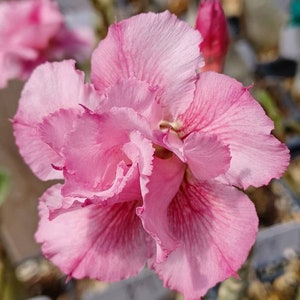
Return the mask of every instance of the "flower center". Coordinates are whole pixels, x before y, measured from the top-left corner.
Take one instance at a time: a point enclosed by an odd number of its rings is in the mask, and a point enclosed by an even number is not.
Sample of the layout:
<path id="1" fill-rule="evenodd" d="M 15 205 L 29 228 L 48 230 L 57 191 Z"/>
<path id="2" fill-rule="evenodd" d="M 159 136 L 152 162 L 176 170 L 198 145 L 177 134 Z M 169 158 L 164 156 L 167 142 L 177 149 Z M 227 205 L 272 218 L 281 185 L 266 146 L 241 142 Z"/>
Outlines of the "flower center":
<path id="1" fill-rule="evenodd" d="M 179 127 L 179 124 L 175 122 L 171 122 L 164 120 L 162 120 L 159 125 L 159 128 L 163 131 L 167 130 L 171 130 L 175 132 L 176 132 Z"/>
<path id="2" fill-rule="evenodd" d="M 172 157 L 173 154 L 174 153 L 169 150 L 159 145 L 154 144 L 154 146 L 153 144 L 155 150 L 154 153 L 155 156 L 162 159 L 168 159 Z"/>
<path id="3" fill-rule="evenodd" d="M 176 122 L 172 122 L 164 120 L 163 120 L 159 123 L 159 127 L 161 131 L 165 134 L 166 134 L 164 143 L 166 143 L 166 148 L 160 145 L 154 144 L 155 151 L 154 154 L 156 156 L 163 159 L 168 159 L 172 157 L 173 153 L 178 154 L 176 151 L 174 153 L 173 148 L 179 148 L 182 146 L 182 142 L 179 136 L 177 131 L 179 130 L 180 126 L 180 124 Z"/>

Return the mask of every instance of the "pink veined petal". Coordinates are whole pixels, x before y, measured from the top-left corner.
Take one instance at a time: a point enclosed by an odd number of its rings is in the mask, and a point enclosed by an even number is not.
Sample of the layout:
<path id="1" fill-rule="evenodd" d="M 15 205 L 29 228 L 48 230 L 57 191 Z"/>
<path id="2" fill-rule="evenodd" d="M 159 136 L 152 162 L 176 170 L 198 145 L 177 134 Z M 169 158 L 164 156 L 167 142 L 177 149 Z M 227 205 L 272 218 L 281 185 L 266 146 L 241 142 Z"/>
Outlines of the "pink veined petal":
<path id="1" fill-rule="evenodd" d="M 170 231 L 181 244 L 175 251 L 171 253 L 166 261 L 159 264 L 154 262 L 152 266 L 162 279 L 167 287 L 180 291 L 184 296 L 186 300 L 195 300 L 206 294 L 207 290 L 212 287 L 218 282 L 223 280 L 236 273 L 246 259 L 250 249 L 254 242 L 258 224 L 258 220 L 254 206 L 245 194 L 229 186 L 211 182 L 198 182 L 190 183 L 186 180 L 182 185 L 179 192 L 170 204 L 168 214 Z"/>
<path id="2" fill-rule="evenodd" d="M 174 130 L 168 129 L 164 135 L 162 137 L 161 143 L 162 147 L 167 149 L 169 150 L 178 156 L 182 162 L 186 162 L 186 158 L 183 151 L 184 144 L 183 142 L 177 134 L 173 131 Z M 160 142 L 159 137 L 160 137 L 158 134 L 157 140 L 158 138 L 158 142 Z"/>
<path id="3" fill-rule="evenodd" d="M 36 68 L 24 87 L 15 118 L 17 120 L 31 124 L 34 122 L 41 122 L 43 118 L 49 114 L 54 112 L 59 109 L 76 108 L 81 104 L 91 109 L 98 105 L 98 98 L 92 86 L 84 83 L 84 72 L 75 69 L 75 61 L 71 60 L 67 60 L 62 62 L 46 63 Z"/>
<path id="4" fill-rule="evenodd" d="M 147 83 L 160 94 L 160 102 L 165 109 L 164 114 L 167 119 L 171 120 L 186 109 L 192 100 L 196 75 L 196 71 L 199 67 L 200 61 L 199 44 L 201 39 L 199 32 L 191 28 L 184 22 L 178 20 L 175 15 L 171 15 L 168 11 L 160 14 L 149 13 L 145 14 L 141 14 L 115 24 L 110 27 L 106 38 L 101 42 L 94 52 L 92 58 L 92 66 L 91 77 L 96 89 L 102 92 L 108 87 L 117 83 L 120 79 L 129 78 L 136 78 Z"/>
<path id="5" fill-rule="evenodd" d="M 178 242 L 174 237 L 173 233 L 170 232 L 168 221 L 168 206 L 178 191 L 185 171 L 185 165 L 174 155 L 169 159 L 161 159 L 156 157 L 153 162 L 153 171 L 151 176 L 147 182 L 141 183 L 142 187 L 146 185 L 146 189 L 142 189 L 143 199 L 143 206 L 138 208 L 137 209 L 137 213 L 140 217 L 143 223 L 143 226 L 156 242 L 156 262 L 160 262 L 165 261 L 170 253 L 178 247 Z"/>
<path id="6" fill-rule="evenodd" d="M 84 208 L 85 204 L 83 200 L 79 198 L 67 197 L 63 197 L 61 194 L 61 190 L 62 184 L 58 183 L 47 190 L 41 197 L 39 202 L 40 214 L 44 214 L 45 220 L 50 221 L 58 216 L 75 209 Z M 40 202 L 44 202 L 42 205 Z M 43 220 L 39 221 L 43 223 Z"/>
<path id="7" fill-rule="evenodd" d="M 184 141 L 184 154 L 186 158 L 186 161 L 191 171 L 195 177 L 199 180 L 205 180 L 212 179 L 216 177 L 221 174 L 223 174 L 229 169 L 231 157 L 229 147 L 218 140 L 217 136 L 204 133 L 200 132 L 193 132 L 187 136 Z"/>
<path id="8" fill-rule="evenodd" d="M 142 136 L 141 132 L 133 131 L 129 135 L 129 142 L 123 145 L 122 150 L 129 160 L 131 161 L 130 168 L 124 176 L 118 176 L 118 169 L 116 172 L 116 178 L 113 185 L 109 189 L 109 191 L 97 191 L 94 196 L 89 198 L 86 202 L 91 202 L 99 204 L 104 203 L 113 204 L 117 203 L 142 199 L 142 191 L 145 192 L 146 188 L 146 183 L 150 180 L 148 179 L 152 172 L 152 163 L 154 150 L 151 141 Z"/>
<path id="9" fill-rule="evenodd" d="M 106 200 L 120 193 L 129 179 L 133 177 L 138 181 L 139 175 L 143 176 L 143 169 L 146 175 L 151 174 L 151 165 L 153 151 L 152 144 L 144 138 L 136 139 L 142 144 L 137 146 L 137 141 L 135 141 L 134 132 L 139 131 L 141 134 L 150 132 L 148 123 L 144 119 L 131 109 L 127 108 L 120 108 L 114 107 L 109 112 L 100 115 L 89 112 L 88 111 L 76 120 L 73 131 L 69 136 L 63 154 L 66 159 L 65 164 L 64 173 L 66 181 L 63 191 L 63 196 L 71 196 L 82 197 Z M 141 156 L 138 154 L 142 152 L 146 155 L 140 162 Z M 145 162 L 145 166 L 141 167 L 141 162 Z M 137 169 L 139 164 L 142 169 Z"/>
<path id="10" fill-rule="evenodd" d="M 154 89 L 148 84 L 135 78 L 131 78 L 129 79 L 123 79 L 119 81 L 114 85 L 108 87 L 105 91 L 105 98 L 96 110 L 98 112 L 102 112 L 108 110 L 113 107 L 127 107 L 132 109 L 140 114 L 147 119 L 152 128 L 158 128 L 159 122 L 163 119 L 162 108 L 160 104 L 158 103 L 159 99 L 158 100 L 157 90 Z"/>
<path id="11" fill-rule="evenodd" d="M 141 201 L 142 199 L 140 182 L 139 178 L 143 178 L 146 179 L 152 173 L 152 162 L 154 150 L 150 141 L 142 137 L 142 135 L 138 132 L 132 131 L 129 136 L 130 141 L 126 144 L 123 145 L 122 149 L 132 163 L 128 170 L 121 168 L 124 163 L 119 162 L 116 167 L 115 176 L 110 187 L 104 190 L 94 190 L 92 187 L 91 190 L 72 190 L 72 185 L 68 184 L 62 188 L 64 194 L 68 194 L 70 195 L 78 193 L 79 198 L 69 197 L 64 197 L 59 206 L 53 207 L 50 210 L 50 217 L 64 213 L 67 209 L 94 204 L 103 206 L 112 205 L 118 203 L 130 201 Z"/>
<path id="12" fill-rule="evenodd" d="M 105 202 L 112 204 L 129 201 L 138 200 L 142 200 L 142 191 L 144 191 L 144 188 L 141 183 L 147 181 L 152 172 L 152 164 L 154 149 L 152 145 L 151 141 L 142 136 L 140 132 L 136 131 L 132 131 L 129 135 L 129 142 L 123 145 L 122 150 L 127 157 L 131 161 L 130 165 L 130 169 L 127 171 L 126 175 L 121 177 L 119 182 L 117 176 L 115 182 L 119 183 L 117 189 L 113 190 L 113 185 L 111 189 L 115 194 L 107 200 L 108 197 L 106 191 L 103 191 L 103 195 L 105 195 Z M 103 197 L 98 195 L 102 193 L 97 192 L 97 195 L 90 199 L 96 203 L 103 203 Z"/>
<path id="13" fill-rule="evenodd" d="M 62 172 L 52 167 L 55 166 L 62 166 L 63 161 L 60 155 L 55 151 L 47 144 L 43 141 L 38 130 L 38 126 L 30 126 L 29 124 L 25 124 L 14 122 L 13 126 L 14 128 L 14 133 L 19 150 L 22 156 L 26 163 L 30 166 L 32 171 L 42 180 L 57 179 L 63 179 L 63 175 Z"/>
<path id="14" fill-rule="evenodd" d="M 87 112 L 76 120 L 73 131 L 69 135 L 63 154 L 66 159 L 65 163 L 64 174 L 66 182 L 63 188 L 63 196 L 89 197 L 88 198 L 95 196 L 108 198 L 114 195 L 115 191 L 130 168 L 130 161 L 122 150 L 122 146 L 128 142 L 128 136 L 116 126 L 119 120 L 112 118 L 109 114 L 98 115 Z"/>
<path id="15" fill-rule="evenodd" d="M 281 143 L 270 133 L 273 128 L 273 123 L 266 115 L 262 108 L 251 95 L 248 90 L 235 80 L 225 75 L 211 72 L 204 72 L 199 74 L 199 79 L 196 85 L 196 90 L 194 100 L 188 110 L 178 118 L 182 125 L 179 133 L 182 137 L 194 131 L 197 131 L 214 135 L 225 145 L 229 146 L 231 157 L 230 167 L 227 173 L 218 179 L 225 182 L 247 189 L 248 185 L 259 186 L 266 184 L 273 178 L 279 178 L 285 170 L 289 162 L 289 155 L 287 147 Z"/>
<path id="16" fill-rule="evenodd" d="M 54 219 L 49 220 L 49 211 L 48 206 L 53 207 L 58 207 L 63 199 L 60 193 L 60 185 L 55 185 L 46 191 L 40 200 L 39 209 L 40 220 L 38 229 L 35 236 L 38 243 L 42 243 L 42 250 L 45 256 L 61 269 L 65 273 L 72 277 L 80 279 L 86 277 L 92 278 L 105 281 L 115 281 L 130 277 L 138 273 L 144 267 L 147 257 L 147 244 L 146 240 L 147 236 L 142 227 L 140 220 L 135 213 L 136 206 L 140 203 L 136 201 L 123 203 L 105 207 L 97 205 L 90 205 L 83 207 L 74 208 L 57 215 Z"/>
<path id="17" fill-rule="evenodd" d="M 129 135 L 129 142 L 123 146 L 122 150 L 123 150 L 127 157 L 131 160 L 134 165 L 135 162 L 138 166 L 140 176 L 150 176 L 152 173 L 152 164 L 154 149 L 150 140 L 145 138 L 139 131 L 132 131 Z"/>
<path id="18" fill-rule="evenodd" d="M 60 156 L 42 140 L 38 128 L 43 119 L 52 113 L 60 109 L 67 109 L 72 108 L 79 109 L 81 104 L 91 108 L 97 105 L 97 97 L 92 87 L 84 84 L 84 73 L 74 69 L 75 61 L 65 61 L 60 63 L 47 63 L 37 68 L 32 75 L 24 87 L 17 112 L 13 120 L 13 126 L 17 144 L 20 152 L 26 162 L 40 179 L 44 180 L 60 178 L 62 177 L 52 168 L 51 164 L 55 164 L 61 160 Z M 61 131 L 61 128 L 56 129 Z"/>
<path id="19" fill-rule="evenodd" d="M 62 157 L 62 162 L 64 162 L 62 152 L 67 134 L 70 133 L 73 127 L 73 124 L 78 116 L 84 111 L 82 107 L 72 109 L 61 109 L 54 112 L 48 115 L 44 118 L 42 122 L 37 125 L 38 131 L 40 135 L 41 140 L 46 144 L 50 146 L 58 155 Z M 51 163 L 51 161 L 48 162 Z"/>
<path id="20" fill-rule="evenodd" d="M 213 71 L 222 72 L 224 66 L 225 58 L 230 43 L 230 39 L 228 27 L 227 22 L 220 0 L 202 0 L 199 4 L 197 15 L 196 24 L 196 28 L 202 34 L 203 40 L 200 46 L 200 50 L 203 54 L 205 61 L 205 65 L 200 71 Z"/>

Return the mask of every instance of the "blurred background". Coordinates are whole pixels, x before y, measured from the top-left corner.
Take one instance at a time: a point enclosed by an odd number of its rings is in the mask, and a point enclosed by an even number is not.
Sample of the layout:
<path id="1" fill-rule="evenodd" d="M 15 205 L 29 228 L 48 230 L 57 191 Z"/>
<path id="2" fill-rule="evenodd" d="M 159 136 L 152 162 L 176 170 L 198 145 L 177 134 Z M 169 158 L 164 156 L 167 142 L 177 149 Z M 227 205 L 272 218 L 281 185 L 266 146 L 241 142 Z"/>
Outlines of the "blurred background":
<path id="1" fill-rule="evenodd" d="M 257 189 L 250 189 L 246 191 L 256 207 L 260 221 L 260 229 L 256 243 L 247 261 L 240 271 L 240 280 L 231 278 L 211 289 L 204 299 L 233 300 L 300 300 L 300 67 L 300 1 L 276 0 L 223 0 L 222 4 L 226 17 L 231 38 L 230 47 L 226 57 L 224 73 L 237 79 L 247 86 L 253 85 L 251 92 L 275 123 L 274 135 L 287 144 L 291 152 L 291 163 L 283 178 L 272 182 L 267 186 Z M 162 284 L 156 276 L 147 270 L 138 276 L 118 283 L 110 284 L 89 280 L 72 280 L 66 284 L 66 278 L 50 263 L 43 258 L 40 252 L 40 246 L 35 243 L 34 236 L 37 225 L 37 199 L 51 183 L 45 183 L 38 180 L 24 163 L 15 145 L 10 119 L 14 116 L 24 82 L 20 80 L 11 80 L 6 88 L 0 89 L 0 300 L 48 299 L 71 300 L 165 300 L 183 300 L 182 296 L 163 288 Z M 142 12 L 152 11 L 159 12 L 168 9 L 194 27 L 199 1 L 192 0 L 58 0 L 59 7 L 66 19 L 69 27 L 83 24 L 92 28 L 95 32 L 97 41 L 105 37 L 109 25 L 114 22 Z M 88 73 L 89 60 L 78 66 Z"/>

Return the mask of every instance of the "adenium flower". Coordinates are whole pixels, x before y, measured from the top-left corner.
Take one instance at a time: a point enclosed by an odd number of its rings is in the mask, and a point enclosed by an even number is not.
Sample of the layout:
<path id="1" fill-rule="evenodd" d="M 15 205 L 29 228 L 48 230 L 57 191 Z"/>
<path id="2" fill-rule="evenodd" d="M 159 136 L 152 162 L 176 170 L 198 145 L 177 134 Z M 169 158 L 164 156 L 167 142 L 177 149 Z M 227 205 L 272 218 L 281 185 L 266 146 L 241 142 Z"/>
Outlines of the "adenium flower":
<path id="1" fill-rule="evenodd" d="M 246 88 L 232 78 L 213 72 L 196 73 L 203 61 L 199 51 L 200 33 L 169 12 L 141 14 L 112 25 L 106 37 L 98 46 L 92 56 L 91 83 L 84 83 L 84 74 L 74 68 L 75 61 L 47 63 L 38 67 L 25 85 L 13 123 L 16 141 L 22 155 L 35 174 L 43 180 L 64 178 L 64 182 L 50 187 L 39 200 L 39 212 L 40 220 L 35 239 L 42 244 L 43 254 L 69 276 L 80 279 L 86 277 L 107 281 L 115 281 L 133 276 L 147 265 L 157 273 L 167 287 L 180 291 L 186 299 L 198 299 L 217 283 L 236 273 L 246 258 L 256 236 L 258 221 L 254 206 L 241 189 L 267 184 L 271 179 L 280 177 L 288 164 L 289 156 L 287 148 L 270 133 L 274 125 Z"/>
<path id="2" fill-rule="evenodd" d="M 203 55 L 205 60 L 205 64 L 200 71 L 210 71 L 223 72 L 224 65 L 226 56 L 230 42 L 230 37 L 227 23 L 226 19 L 220 0 L 201 0 L 199 4 L 196 21 L 196 29 L 199 30 L 203 38 L 203 41 L 200 45 L 200 49 Z"/>
<path id="3" fill-rule="evenodd" d="M 49 0 L 25 0 L 21 1 L 5 1 L 0 3 L 0 88 L 4 88 L 9 80 L 17 78 L 22 80 L 27 79 L 30 74 L 36 66 L 48 60 L 54 60 L 68 58 L 74 58 L 84 60 L 91 54 L 94 42 L 94 37 L 92 31 L 87 28 L 83 28 L 69 29 L 64 21 L 62 14 L 59 11 L 56 3 Z"/>

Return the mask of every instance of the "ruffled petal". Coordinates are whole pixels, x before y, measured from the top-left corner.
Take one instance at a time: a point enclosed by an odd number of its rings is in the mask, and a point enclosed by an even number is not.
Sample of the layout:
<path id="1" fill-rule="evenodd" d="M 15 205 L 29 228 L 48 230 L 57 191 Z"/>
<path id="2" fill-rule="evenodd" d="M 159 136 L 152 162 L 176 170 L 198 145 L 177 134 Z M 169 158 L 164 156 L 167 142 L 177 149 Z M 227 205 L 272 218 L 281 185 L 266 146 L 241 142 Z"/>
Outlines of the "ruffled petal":
<path id="1" fill-rule="evenodd" d="M 185 181 L 169 207 L 168 215 L 171 232 L 181 244 L 175 251 L 171 253 L 166 261 L 161 263 L 153 263 L 152 266 L 162 279 L 167 287 L 177 290 L 184 294 L 185 300 L 193 300 L 198 299 L 206 293 L 208 289 L 214 286 L 217 282 L 222 281 L 228 277 L 234 275 L 248 256 L 249 251 L 255 240 L 258 224 L 258 220 L 254 206 L 246 195 L 234 188 L 221 184 L 205 182 L 191 182 Z"/>
<path id="2" fill-rule="evenodd" d="M 163 150 L 167 149 L 175 154 L 180 158 L 182 162 L 186 162 L 186 156 L 185 158 L 183 147 L 184 147 L 184 143 L 180 137 L 172 130 L 171 129 L 167 129 L 164 135 L 162 135 L 158 133 L 156 138 L 159 145 L 163 146 Z M 163 132 L 166 130 L 162 130 Z"/>
<path id="3" fill-rule="evenodd" d="M 122 149 L 127 156 L 132 162 L 131 170 L 127 172 L 125 176 L 118 175 L 116 171 L 116 179 L 113 186 L 107 191 L 93 193 L 91 192 L 92 197 L 87 199 L 85 197 L 81 198 L 75 198 L 67 197 L 62 199 L 61 203 L 56 203 L 58 204 L 48 206 L 49 212 L 49 217 L 52 218 L 66 212 L 70 209 L 74 209 L 94 203 L 104 207 L 118 203 L 132 201 L 141 203 L 142 199 L 140 181 L 145 182 L 152 172 L 152 162 L 154 150 L 151 142 L 143 137 L 139 131 L 132 131 L 129 135 L 130 142 L 123 145 Z M 154 243 L 151 243 L 151 247 L 147 250 L 148 256 L 153 255 Z M 149 236 L 147 241 L 151 240 Z M 143 187 L 142 191 L 146 191 Z"/>
<path id="4" fill-rule="evenodd" d="M 61 171 L 52 166 L 61 166 L 63 163 L 62 157 L 47 144 L 42 140 L 40 135 L 38 131 L 38 126 L 31 126 L 28 124 L 24 124 L 14 121 L 14 133 L 19 150 L 25 161 L 31 168 L 31 169 L 39 178 L 43 180 L 56 179 L 63 179 L 63 175 Z"/>
<path id="5" fill-rule="evenodd" d="M 38 177 L 43 180 L 60 178 L 56 171 L 53 171 L 51 164 L 57 164 L 57 161 L 61 161 L 60 157 L 57 153 L 41 140 L 41 136 L 38 129 L 39 123 L 43 122 L 43 118 L 60 109 L 80 108 L 80 104 L 91 108 L 98 105 L 97 97 L 92 87 L 84 84 L 84 73 L 74 69 L 75 61 L 66 61 L 59 63 L 47 63 L 37 68 L 33 73 L 31 77 L 26 84 L 23 90 L 18 109 L 13 121 L 14 132 L 19 150 L 24 159 Z M 57 130 L 62 130 L 62 128 L 57 128 Z"/>
<path id="6" fill-rule="evenodd" d="M 72 195 L 78 193 L 79 197 L 78 198 L 70 197 L 64 197 L 60 205 L 56 207 L 52 207 L 50 210 L 50 215 L 51 217 L 61 213 L 70 208 L 71 208 L 93 204 L 98 204 L 104 206 L 122 202 L 133 201 L 142 201 L 142 196 L 141 189 L 144 193 L 145 188 L 140 186 L 141 182 L 148 182 L 148 178 L 152 172 L 152 162 L 154 150 L 150 141 L 146 139 L 138 131 L 132 131 L 129 136 L 130 142 L 123 145 L 122 149 L 127 157 L 132 162 L 130 168 L 125 175 L 118 169 L 119 164 L 115 173 L 115 178 L 111 186 L 105 190 L 98 190 L 94 191 L 93 189 L 85 191 L 72 190 L 72 184 L 69 183 L 62 188 L 64 194 Z"/>
<path id="7" fill-rule="evenodd" d="M 68 140 L 64 149 L 63 154 L 65 158 L 65 164 L 64 173 L 66 180 L 63 190 L 63 196 L 83 197 L 96 200 L 106 200 L 120 193 L 123 189 L 129 180 L 139 182 L 139 176 L 147 176 L 151 174 L 152 165 L 152 158 L 154 150 L 150 141 L 144 137 L 142 133 L 147 131 L 148 123 L 129 108 L 113 108 L 110 112 L 100 115 L 87 111 L 76 120 L 72 133 L 68 136 Z"/>
<path id="8" fill-rule="evenodd" d="M 185 165 L 174 155 L 171 159 L 165 159 L 155 158 L 153 162 L 153 171 L 148 183 L 146 184 L 142 182 L 141 185 L 147 185 L 147 189 L 143 189 L 143 206 L 137 209 L 137 213 L 140 217 L 143 223 L 144 228 L 152 237 L 156 243 L 156 261 L 159 262 L 164 261 L 167 257 L 178 245 L 177 241 L 169 230 L 167 213 L 168 215 L 168 206 L 178 191 L 184 175 Z"/>
<path id="9" fill-rule="evenodd" d="M 151 13 L 145 14 L 141 14 L 115 24 L 110 27 L 106 38 L 102 41 L 94 52 L 92 58 L 92 66 L 91 77 L 96 89 L 102 92 L 108 87 L 117 83 L 120 79 L 127 78 L 136 78 L 147 83 L 160 94 L 160 99 L 161 103 L 165 109 L 165 118 L 172 119 L 187 108 L 192 100 L 196 75 L 200 63 L 199 44 L 201 39 L 199 33 L 187 25 L 187 23 L 180 21 L 173 15 L 168 12 L 158 14 Z"/>
<path id="10" fill-rule="evenodd" d="M 231 159 L 230 154 L 229 147 L 225 145 L 218 140 L 217 136 L 204 133 L 196 132 L 192 132 L 184 141 L 184 154 L 186 158 L 187 163 L 191 171 L 195 177 L 199 180 L 205 180 L 212 179 L 216 177 L 221 174 L 225 173 L 229 169 Z"/>
<path id="11" fill-rule="evenodd" d="M 38 243 L 42 243 L 42 250 L 45 256 L 60 268 L 65 273 L 72 277 L 81 278 L 87 277 L 105 281 L 115 281 L 130 277 L 138 273 L 144 267 L 147 257 L 147 249 L 146 234 L 143 229 L 140 220 L 135 213 L 136 206 L 139 204 L 137 201 L 118 204 L 111 206 L 104 206 L 90 205 L 83 207 L 74 208 L 59 214 L 51 220 L 49 220 L 49 211 L 48 206 L 53 207 L 58 207 L 62 201 L 62 197 L 60 193 L 60 185 L 55 185 L 45 192 L 40 200 L 39 209 L 40 220 L 38 229 L 35 236 Z"/>
<path id="12" fill-rule="evenodd" d="M 61 165 L 54 164 L 54 163 L 50 161 L 48 162 L 56 167 L 63 167 L 63 161 L 64 163 L 62 152 L 66 137 L 67 134 L 70 133 L 73 127 L 73 124 L 77 116 L 84 110 L 79 108 L 77 109 L 62 109 L 58 110 L 53 113 L 48 115 L 44 118 L 42 122 L 37 125 L 38 131 L 40 135 L 41 141 L 50 146 L 61 158 Z"/>
<path id="13" fill-rule="evenodd" d="M 126 107 L 131 108 L 147 119 L 149 123 L 153 129 L 158 129 L 159 123 L 163 118 L 162 109 L 161 105 L 158 103 L 158 99 L 157 91 L 148 84 L 135 78 L 128 79 L 123 79 L 119 81 L 114 85 L 109 87 L 105 90 L 105 97 L 96 111 L 100 113 L 108 110 L 113 107 Z"/>
<path id="14" fill-rule="evenodd" d="M 98 104 L 97 96 L 92 86 L 84 83 L 84 72 L 75 69 L 75 61 L 71 60 L 67 60 L 59 63 L 46 63 L 36 68 L 23 89 L 17 112 L 14 120 L 30 124 L 42 121 L 43 117 L 60 109 L 77 108 L 81 104 L 91 109 Z"/>
<path id="15" fill-rule="evenodd" d="M 273 178 L 280 178 L 289 163 L 289 154 L 286 146 L 282 144 L 270 133 L 273 128 L 273 123 L 265 114 L 262 108 L 252 97 L 247 88 L 245 88 L 237 81 L 227 76 L 211 72 L 200 73 L 197 83 L 194 101 L 187 111 L 179 117 L 182 127 L 179 135 L 184 136 L 195 131 L 203 132 L 216 135 L 223 144 L 229 146 L 232 158 L 228 172 L 220 180 L 246 189 L 249 185 L 258 186 L 266 184 Z"/>

